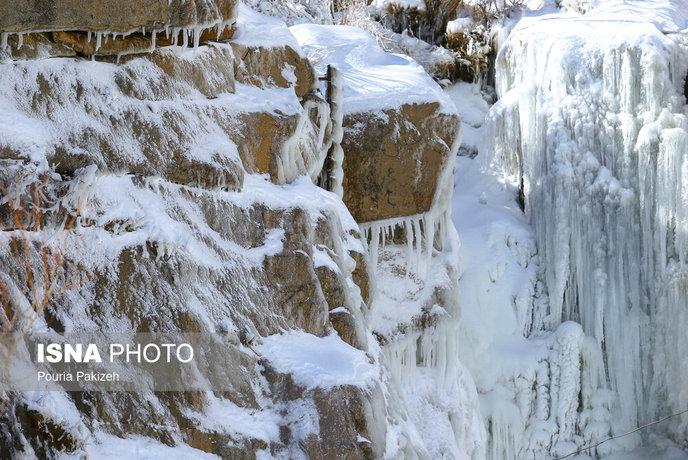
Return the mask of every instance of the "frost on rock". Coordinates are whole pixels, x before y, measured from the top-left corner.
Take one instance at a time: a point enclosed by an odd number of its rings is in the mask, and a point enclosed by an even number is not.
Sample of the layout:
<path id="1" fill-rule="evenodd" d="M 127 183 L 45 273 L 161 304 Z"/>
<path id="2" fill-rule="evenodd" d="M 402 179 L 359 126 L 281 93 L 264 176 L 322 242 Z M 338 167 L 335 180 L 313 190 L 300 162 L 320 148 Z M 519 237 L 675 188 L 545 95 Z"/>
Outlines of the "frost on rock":
<path id="1" fill-rule="evenodd" d="M 454 161 L 459 144 L 458 119 L 454 105 L 422 68 L 409 58 L 384 52 L 368 33 L 354 27 L 302 24 L 290 28 L 320 74 L 328 79 L 322 86 L 329 96 L 332 107 L 333 147 L 329 155 L 332 189 L 341 186 L 345 203 L 359 223 L 366 246 L 368 270 L 371 276 L 372 292 L 366 319 L 376 339 L 368 343 L 381 342 L 380 358 L 387 385 L 384 390 L 388 408 L 386 458 L 427 457 L 480 458 L 484 447 L 476 391 L 471 377 L 459 362 L 457 342 L 459 308 L 456 301 L 458 236 L 451 220 L 452 177 Z"/>
<path id="2" fill-rule="evenodd" d="M 521 19 L 497 56 L 497 89 L 500 99 L 490 114 L 494 138 L 494 163 L 522 187 L 526 212 L 534 228 L 540 262 L 549 295 L 549 307 L 534 317 L 534 330 L 557 330 L 557 337 L 568 320 L 579 322 L 586 337 L 582 343 L 559 337 L 555 340 L 560 353 L 557 376 L 560 394 L 549 410 L 556 411 L 559 427 L 550 452 L 562 454 L 581 443 L 575 439 L 581 436 L 588 442 L 625 431 L 688 407 L 688 400 L 682 386 L 688 376 L 685 354 L 686 313 L 686 203 L 688 199 L 685 176 L 688 166 L 688 120 L 685 108 L 684 86 L 688 68 L 688 50 L 683 36 L 670 34 L 686 27 L 686 7 L 679 2 L 602 2 L 583 16 L 549 14 Z M 679 439 L 686 439 L 688 420 L 683 415 L 679 422 L 656 428 Z M 582 390 L 582 406 L 570 405 L 568 383 L 577 380 L 590 388 Z M 582 365 L 566 369 L 567 355 L 579 347 Z M 641 442 L 639 434 L 619 440 L 626 446 Z M 600 418 L 600 407 L 612 415 Z M 603 391 L 608 382 L 610 394 Z"/>

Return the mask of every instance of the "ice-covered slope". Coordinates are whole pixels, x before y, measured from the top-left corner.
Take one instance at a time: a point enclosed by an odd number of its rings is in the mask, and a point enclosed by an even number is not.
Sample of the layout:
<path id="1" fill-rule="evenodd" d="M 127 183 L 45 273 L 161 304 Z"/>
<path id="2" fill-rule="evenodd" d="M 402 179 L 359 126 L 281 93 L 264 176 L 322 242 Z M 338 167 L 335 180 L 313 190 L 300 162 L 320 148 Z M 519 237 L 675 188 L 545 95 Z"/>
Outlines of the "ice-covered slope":
<path id="1" fill-rule="evenodd" d="M 551 330 L 566 320 L 578 321 L 603 353 L 605 374 L 614 393 L 612 433 L 616 433 L 688 407 L 684 386 L 688 372 L 683 356 L 688 348 L 684 331 L 688 325 L 686 313 L 686 236 L 688 221 L 685 213 L 688 196 L 685 175 L 688 165 L 688 123 L 685 94 L 688 54 L 685 34 L 675 33 L 685 28 L 688 8 L 683 2 L 609 2 L 602 2 L 584 15 L 548 14 L 523 18 L 513 30 L 497 57 L 497 89 L 500 100 L 490 113 L 494 130 L 494 160 L 523 186 L 526 212 L 534 228 L 538 251 L 549 295 L 549 308 L 535 317 L 535 329 Z M 679 440 L 686 438 L 687 419 L 678 418 L 656 429 Z M 643 441 L 640 435 L 622 440 L 626 445 Z"/>

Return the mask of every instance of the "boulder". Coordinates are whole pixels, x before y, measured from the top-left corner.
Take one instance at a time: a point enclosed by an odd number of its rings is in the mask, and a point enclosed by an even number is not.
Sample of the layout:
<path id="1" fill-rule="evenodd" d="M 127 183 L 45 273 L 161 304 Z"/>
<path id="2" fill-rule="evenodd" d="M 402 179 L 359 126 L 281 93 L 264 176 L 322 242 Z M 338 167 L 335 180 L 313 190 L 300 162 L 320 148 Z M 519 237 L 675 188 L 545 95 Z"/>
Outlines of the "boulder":
<path id="1" fill-rule="evenodd" d="M 396 217 L 421 214 L 430 210 L 443 172 L 451 163 L 452 146 L 459 133 L 459 121 L 458 116 L 441 112 L 438 103 L 405 104 L 398 108 L 386 110 L 380 113 L 364 112 L 349 114 L 344 117 L 345 130 L 342 145 L 344 152 L 344 197 L 344 201 L 356 220 L 360 223 Z"/>
<path id="2" fill-rule="evenodd" d="M 240 64 L 237 71 L 237 80 L 246 83 L 261 87 L 271 86 L 282 87 L 295 87 L 297 97 L 303 97 L 316 89 L 315 72 L 310 62 L 302 52 L 296 40 L 282 20 L 258 13 L 242 5 L 238 8 L 237 33 L 232 43 L 237 60 Z"/>
<path id="3" fill-rule="evenodd" d="M 378 423 L 385 419 L 384 397 L 381 390 L 377 385 L 367 389 L 349 385 L 334 388 L 327 391 L 319 389 L 315 391 L 314 398 L 319 416 L 319 424 L 320 428 L 319 439 L 304 443 L 306 450 L 311 458 L 327 458 L 370 459 L 383 458 L 386 432 L 386 423 Z"/>
<path id="4" fill-rule="evenodd" d="M 240 66 L 237 70 L 237 80 L 243 83 L 259 86 L 272 85 L 283 88 L 294 87 L 298 97 L 304 97 L 315 88 L 315 73 L 310 61 L 289 45 L 274 47 L 250 46 L 239 44 L 233 44 L 236 58 L 240 62 Z"/>

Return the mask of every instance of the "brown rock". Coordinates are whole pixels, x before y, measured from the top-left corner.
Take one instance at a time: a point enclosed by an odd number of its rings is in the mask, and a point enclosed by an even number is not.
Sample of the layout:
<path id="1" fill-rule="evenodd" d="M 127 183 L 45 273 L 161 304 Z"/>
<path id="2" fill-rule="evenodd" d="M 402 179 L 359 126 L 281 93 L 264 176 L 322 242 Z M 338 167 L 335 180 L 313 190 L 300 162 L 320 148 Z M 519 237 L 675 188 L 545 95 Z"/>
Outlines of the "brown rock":
<path id="1" fill-rule="evenodd" d="M 77 54 L 89 56 L 95 55 L 102 56 L 108 55 L 113 56 L 147 52 L 153 50 L 153 44 L 151 38 L 139 34 L 135 34 L 114 38 L 111 36 L 104 36 L 101 40 L 100 48 L 96 49 L 97 42 L 93 36 L 89 39 L 88 34 L 81 32 L 65 32 L 59 31 L 53 33 L 54 41 L 63 47 L 71 49 Z"/>
<path id="2" fill-rule="evenodd" d="M 275 289 L 274 297 L 276 301 L 276 307 L 281 308 L 283 316 L 291 318 L 305 330 L 315 335 L 324 336 L 328 331 L 327 310 L 327 304 L 313 266 L 312 255 L 311 229 L 308 214 L 300 208 L 296 208 L 284 215 L 282 225 L 285 230 L 283 253 L 267 258 L 264 263 L 264 271 L 267 276 L 267 283 Z"/>
<path id="3" fill-rule="evenodd" d="M 47 458 L 58 452 L 66 453 L 74 451 L 78 446 L 77 438 L 69 431 L 58 423 L 46 417 L 41 413 L 22 404 L 16 406 L 16 416 L 21 424 L 24 437 L 28 440 L 35 453 L 43 458 Z"/>
<path id="4" fill-rule="evenodd" d="M 340 273 L 334 271 L 328 267 L 324 266 L 314 268 L 318 278 L 330 311 L 339 307 L 343 307 L 348 304 L 346 294 L 346 287 Z"/>
<path id="5" fill-rule="evenodd" d="M 173 44 L 172 38 L 166 38 L 164 34 L 158 33 L 154 44 L 151 34 L 143 35 L 139 33 L 115 37 L 108 35 L 102 37 L 100 46 L 97 48 L 96 38 L 83 32 L 73 32 L 60 31 L 51 33 L 56 46 L 71 52 L 71 56 L 77 54 L 86 56 L 109 57 L 115 57 L 119 59 L 124 56 L 150 52 L 157 48 L 169 46 Z M 230 27 L 222 30 L 219 36 L 215 28 L 202 30 L 199 44 L 205 44 L 212 42 L 229 40 L 234 35 L 234 29 Z M 227 70 L 231 70 L 232 55 L 229 53 L 224 71 L 218 72 L 219 75 L 226 74 Z M 182 35 L 185 31 L 179 33 L 177 44 L 182 46 L 183 40 Z M 187 46 L 192 46 L 193 42 L 189 41 Z M 204 69 L 197 69 L 196 72 L 202 72 Z M 18 53 L 14 50 L 13 57 Z M 232 79 L 232 93 L 233 91 L 233 77 Z"/>
<path id="6" fill-rule="evenodd" d="M 0 31 L 12 33 L 36 31 L 56 31 L 60 30 L 128 33 L 144 28 L 148 31 L 156 29 L 161 30 L 167 26 L 174 27 L 191 27 L 202 24 L 215 24 L 226 21 L 232 21 L 236 16 L 236 0 L 152 0 L 143 2 L 139 0 L 93 0 L 86 4 L 79 0 L 17 0 L 13 2 L 0 2 Z"/>
<path id="7" fill-rule="evenodd" d="M 9 53 L 8 57 L 14 60 L 21 60 L 42 59 L 52 57 L 71 57 L 76 55 L 74 50 L 62 44 L 54 42 L 47 33 L 29 33 L 23 35 L 21 39 L 16 35 L 12 35 L 8 37 Z"/>
<path id="8" fill-rule="evenodd" d="M 329 314 L 330 322 L 337 333 L 343 341 L 356 348 L 363 349 L 364 343 L 360 336 L 356 320 L 352 313 L 345 309 L 342 308 L 335 311 L 331 311 Z"/>
<path id="9" fill-rule="evenodd" d="M 328 391 L 315 390 L 314 398 L 319 416 L 320 434 L 318 439 L 311 439 L 304 444 L 307 452 L 311 458 L 340 459 L 364 459 L 381 458 L 384 452 L 385 434 L 384 424 L 375 422 L 385 419 L 384 402 L 380 389 L 376 386 L 368 390 L 353 386 L 341 386 Z"/>
<path id="10" fill-rule="evenodd" d="M 237 115 L 235 122 L 237 123 L 236 135 L 239 141 L 240 148 L 239 152 L 246 169 L 252 172 L 269 173 L 275 182 L 279 174 L 279 160 L 283 152 L 284 141 L 289 138 L 295 133 L 299 120 L 298 116 L 278 114 L 265 112 L 248 112 Z"/>
<path id="11" fill-rule="evenodd" d="M 154 63 L 172 80 L 177 83 L 183 82 L 193 87 L 208 98 L 215 98 L 224 93 L 235 93 L 235 82 L 233 70 L 234 62 L 233 55 L 227 46 L 218 45 L 212 46 L 206 53 L 200 53 L 192 59 L 184 59 L 169 50 L 160 50 L 150 55 L 149 59 Z"/>
<path id="12" fill-rule="evenodd" d="M 459 132 L 459 121 L 457 117 L 439 112 L 437 103 L 421 104 L 403 105 L 398 109 L 384 110 L 384 116 L 368 113 L 359 113 L 347 115 L 344 120 L 345 131 L 342 146 L 344 150 L 344 201 L 358 223 L 427 212 L 431 207 L 440 176 L 447 163 L 452 145 Z"/>
<path id="13" fill-rule="evenodd" d="M 313 94 L 304 99 L 302 107 L 296 104 L 289 113 L 258 107 L 251 111 L 240 98 L 223 97 L 235 91 L 233 51 L 228 44 L 211 44 L 189 54 L 167 47 L 140 56 L 102 74 L 105 78 L 94 81 L 90 74 L 94 66 L 106 66 L 101 63 L 84 66 L 65 61 L 44 68 L 28 63 L 6 68 L 12 78 L 30 78 L 34 83 L 6 88 L 16 100 L 26 99 L 26 104 L 19 105 L 14 109 L 37 120 L 48 130 L 57 130 L 61 133 L 47 150 L 50 162 L 58 165 L 58 172 L 70 174 L 80 167 L 96 164 L 101 172 L 116 171 L 145 176 L 157 175 L 179 183 L 207 187 L 226 184 L 226 188 L 239 189 L 244 168 L 250 172 L 269 173 L 274 182 L 287 183 L 302 174 L 317 175 L 326 152 L 321 144 L 321 115 L 329 110 L 325 101 Z M 0 159 L 21 159 L 26 152 L 0 140 Z M 82 34 L 55 33 L 63 40 L 86 40 Z M 85 126 L 73 122 L 77 119 L 93 120 Z M 213 142 L 205 142 L 206 134 L 213 135 Z"/>
<path id="14" fill-rule="evenodd" d="M 361 296 L 366 305 L 370 305 L 371 297 L 371 293 L 370 276 L 368 272 L 368 263 L 366 254 L 352 251 L 348 254 L 356 261 L 356 266 L 352 274 L 354 283 L 359 287 Z"/>

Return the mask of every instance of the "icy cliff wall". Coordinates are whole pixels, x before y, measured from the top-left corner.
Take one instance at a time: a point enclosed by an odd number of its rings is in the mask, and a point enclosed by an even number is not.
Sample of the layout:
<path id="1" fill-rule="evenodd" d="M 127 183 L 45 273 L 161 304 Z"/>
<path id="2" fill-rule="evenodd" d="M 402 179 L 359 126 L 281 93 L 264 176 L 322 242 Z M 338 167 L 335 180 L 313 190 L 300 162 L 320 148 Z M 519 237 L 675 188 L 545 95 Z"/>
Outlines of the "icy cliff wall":
<path id="1" fill-rule="evenodd" d="M 684 332 L 686 325 L 686 202 L 688 195 L 685 176 L 688 165 L 688 123 L 685 94 L 688 54 L 685 35 L 677 33 L 685 27 L 686 7 L 679 2 L 608 2 L 582 16 L 548 14 L 520 20 L 497 57 L 497 89 L 500 99 L 492 112 L 494 135 L 494 161 L 522 183 L 526 212 L 534 226 L 540 260 L 549 294 L 549 309 L 535 312 L 535 330 L 552 329 L 565 320 L 579 321 L 585 333 L 592 336 L 603 353 L 606 378 L 615 394 L 613 428 L 616 432 L 685 408 L 688 404 L 683 386 L 688 374 L 683 354 L 688 350 Z M 683 418 L 669 429 L 677 439 L 685 439 L 688 419 Z"/>
<path id="2" fill-rule="evenodd" d="M 406 96 L 424 96 L 385 104 L 381 97 L 356 107 L 346 91 L 366 91 L 366 81 L 344 89 L 335 78 L 332 91 L 318 87 L 312 65 L 285 23 L 240 6 L 230 34 L 224 36 L 226 21 L 234 22 L 234 2 L 153 2 L 144 16 L 117 18 L 148 23 L 150 15 L 156 28 L 129 33 L 113 23 L 111 36 L 92 23 L 60 24 L 62 11 L 29 28 L 5 27 L 0 68 L 0 293 L 2 330 L 68 335 L 85 331 L 138 332 L 193 332 L 210 338 L 224 348 L 220 369 L 226 391 L 102 393 L 10 392 L 1 395 L 0 447 L 14 455 L 49 457 L 65 454 L 134 455 L 144 450 L 154 457 L 192 457 L 375 458 L 404 455 L 426 458 L 447 453 L 460 458 L 480 454 L 481 434 L 473 383 L 456 358 L 456 235 L 448 215 L 458 121 L 453 104 L 446 105 L 436 84 L 411 60 L 385 55 L 361 30 L 354 33 L 382 63 L 383 80 Z M 375 158 L 388 165 L 361 179 L 355 174 L 354 133 L 369 142 Z M 314 185 L 330 163 L 335 169 L 334 193 Z M 205 22 L 194 8 L 208 7 L 220 13 L 231 4 L 231 14 Z M 412 71 L 408 80 L 394 75 L 395 62 Z M 358 116 L 345 133 L 345 106 Z M 364 209 L 346 195 L 371 195 Z M 97 14 L 113 4 L 99 1 L 92 10 Z M 401 298 L 380 296 L 380 285 Z M 57 3 L 67 12 L 75 5 L 67 1 Z M 385 119 L 394 132 L 381 130 Z M 138 2 L 122 2 L 124 11 Z"/>
<path id="3" fill-rule="evenodd" d="M 460 307 L 457 301 L 459 241 L 453 224 L 450 220 L 454 162 L 460 141 L 459 120 L 454 104 L 418 64 L 408 57 L 385 53 L 371 36 L 357 28 L 342 26 L 297 25 L 290 28 L 320 73 L 336 68 L 342 134 L 341 147 L 343 157 L 340 163 L 344 202 L 361 227 L 367 249 L 372 286 L 367 319 L 371 331 L 380 343 L 389 384 L 387 397 L 391 407 L 398 407 L 400 416 L 393 417 L 388 430 L 398 433 L 398 441 L 388 446 L 387 456 L 403 458 L 450 456 L 456 458 L 481 458 L 484 454 L 484 434 L 473 380 L 460 362 L 457 342 Z"/>

